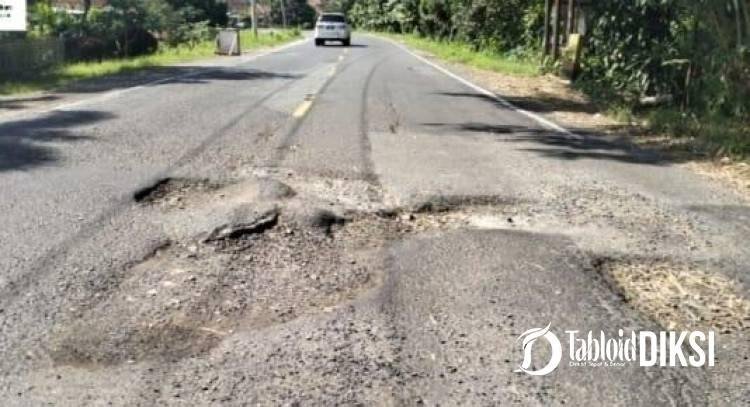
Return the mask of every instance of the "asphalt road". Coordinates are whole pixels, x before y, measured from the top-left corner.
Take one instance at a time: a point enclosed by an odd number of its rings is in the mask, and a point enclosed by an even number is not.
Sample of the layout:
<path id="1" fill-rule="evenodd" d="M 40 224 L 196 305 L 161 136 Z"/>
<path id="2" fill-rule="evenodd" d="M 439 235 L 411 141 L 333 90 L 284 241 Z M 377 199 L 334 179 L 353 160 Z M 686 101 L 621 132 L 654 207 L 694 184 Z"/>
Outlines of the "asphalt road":
<path id="1" fill-rule="evenodd" d="M 607 267 L 621 264 L 691 268 L 732 283 L 740 296 L 748 297 L 750 207 L 742 198 L 651 153 L 593 135 L 570 134 L 545 125 L 445 73 L 386 40 L 355 35 L 352 47 L 316 47 L 307 40 L 257 58 L 214 62 L 153 72 L 131 80 L 111 80 L 38 100 L 37 107 L 0 105 L 0 132 L 0 405 L 300 404 L 433 405 L 738 405 L 750 402 L 750 371 L 747 315 L 721 317 L 728 328 L 717 334 L 717 363 L 713 368 L 572 367 L 563 364 L 549 376 L 535 377 L 515 372 L 523 356 L 517 338 L 525 330 L 550 325 L 562 338 L 564 331 L 665 329 L 663 317 L 631 303 L 606 274 Z M 700 322 L 676 327 L 702 328 Z"/>

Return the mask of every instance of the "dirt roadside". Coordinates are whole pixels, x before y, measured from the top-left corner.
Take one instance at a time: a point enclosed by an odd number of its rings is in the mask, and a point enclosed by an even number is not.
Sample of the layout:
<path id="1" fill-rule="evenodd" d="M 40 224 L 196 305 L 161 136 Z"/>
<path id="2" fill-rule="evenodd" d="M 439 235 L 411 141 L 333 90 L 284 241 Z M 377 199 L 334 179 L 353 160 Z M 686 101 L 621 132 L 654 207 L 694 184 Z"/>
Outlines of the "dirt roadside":
<path id="1" fill-rule="evenodd" d="M 565 127 L 573 132 L 595 137 L 605 137 L 628 142 L 640 148 L 655 151 L 664 156 L 675 165 L 684 167 L 703 176 L 725 185 L 744 198 L 750 201 L 750 163 L 733 161 L 727 157 L 711 157 L 693 147 L 690 140 L 686 138 L 676 138 L 650 131 L 641 123 L 619 121 L 598 108 L 587 96 L 572 87 L 568 81 L 550 74 L 532 77 L 512 75 L 480 69 L 458 63 L 447 62 L 427 52 L 410 48 L 414 52 L 423 57 L 446 68 L 499 95 L 516 106 Z"/>

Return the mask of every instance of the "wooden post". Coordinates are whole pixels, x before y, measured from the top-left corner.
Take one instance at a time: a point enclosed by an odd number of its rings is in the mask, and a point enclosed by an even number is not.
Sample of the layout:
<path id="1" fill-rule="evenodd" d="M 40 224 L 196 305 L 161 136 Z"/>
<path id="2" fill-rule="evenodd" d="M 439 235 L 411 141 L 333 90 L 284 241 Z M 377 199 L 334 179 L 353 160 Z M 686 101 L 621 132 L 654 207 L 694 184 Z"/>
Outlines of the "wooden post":
<path id="1" fill-rule="evenodd" d="M 549 28 L 550 24 L 551 2 L 550 0 L 545 0 L 544 18 L 543 37 L 543 42 L 542 46 L 543 52 L 543 58 L 549 55 L 550 51 L 550 35 Z"/>
<path id="2" fill-rule="evenodd" d="M 552 55 L 554 60 L 557 60 L 559 58 L 560 46 L 560 20 L 561 4 L 561 0 L 554 0 L 554 7 L 552 31 Z"/>

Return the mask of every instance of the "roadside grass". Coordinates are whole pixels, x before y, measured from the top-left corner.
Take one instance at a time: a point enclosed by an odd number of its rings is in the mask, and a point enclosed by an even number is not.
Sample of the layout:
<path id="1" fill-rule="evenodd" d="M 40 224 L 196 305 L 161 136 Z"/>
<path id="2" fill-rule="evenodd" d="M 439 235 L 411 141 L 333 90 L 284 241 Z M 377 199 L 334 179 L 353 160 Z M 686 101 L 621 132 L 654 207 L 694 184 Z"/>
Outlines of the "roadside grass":
<path id="1" fill-rule="evenodd" d="M 465 64 L 477 68 L 511 75 L 530 76 L 535 76 L 540 74 L 538 61 L 528 57 L 509 53 L 501 53 L 489 51 L 476 51 L 468 44 L 455 41 L 443 41 L 427 38 L 412 34 L 399 34 L 378 32 L 374 35 L 380 35 L 397 41 L 401 41 L 414 48 L 428 52 L 446 61 Z"/>
<path id="2" fill-rule="evenodd" d="M 651 132 L 668 136 L 675 139 L 683 140 L 692 152 L 707 156 L 714 159 L 727 157 L 736 160 L 745 160 L 750 158 L 750 125 L 737 119 L 720 115 L 684 113 L 675 108 L 667 107 L 649 110 L 640 114 L 644 119 L 645 125 Z"/>
<path id="3" fill-rule="evenodd" d="M 194 46 L 183 45 L 175 47 L 162 47 L 154 54 L 128 58 L 116 58 L 104 60 L 100 62 L 80 62 L 68 63 L 56 68 L 0 82 L 0 95 L 13 95 L 58 88 L 77 81 L 136 71 L 144 69 L 181 63 L 214 56 L 215 42 L 210 40 L 199 43 Z M 283 30 L 261 31 L 256 39 L 250 30 L 242 30 L 240 39 L 241 49 L 245 51 L 270 46 L 278 45 L 299 38 L 301 33 L 297 30 Z"/>
<path id="4" fill-rule="evenodd" d="M 645 144 L 662 150 L 680 154 L 688 153 L 693 156 L 711 159 L 730 159 L 736 161 L 750 160 L 750 123 L 735 117 L 704 111 L 682 111 L 678 106 L 668 105 L 653 107 L 639 107 L 626 103 L 612 91 L 590 81 L 576 81 L 574 87 L 588 96 L 594 105 L 605 114 L 622 123 L 636 124 Z"/>

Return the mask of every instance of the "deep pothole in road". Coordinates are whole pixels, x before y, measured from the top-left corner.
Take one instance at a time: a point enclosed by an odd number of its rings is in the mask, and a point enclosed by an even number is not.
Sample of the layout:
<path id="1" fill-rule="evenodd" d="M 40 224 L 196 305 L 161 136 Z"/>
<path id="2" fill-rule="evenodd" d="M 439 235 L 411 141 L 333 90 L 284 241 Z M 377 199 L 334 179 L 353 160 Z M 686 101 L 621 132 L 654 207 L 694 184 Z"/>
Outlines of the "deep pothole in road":
<path id="1" fill-rule="evenodd" d="M 217 190 L 223 186 L 223 184 L 206 179 L 176 178 L 167 177 L 160 179 L 153 184 L 139 190 L 134 193 L 133 198 L 137 203 L 155 205 L 164 205 L 177 206 L 181 204 L 185 199 L 194 194 L 201 194 Z"/>
<path id="2" fill-rule="evenodd" d="M 329 311 L 341 304 L 355 299 L 381 282 L 384 257 L 380 251 L 391 242 L 408 235 L 465 227 L 473 213 L 491 211 L 508 202 L 497 197 L 454 196 L 437 198 L 409 207 L 366 212 L 351 211 L 342 213 L 324 210 L 302 217 L 276 209 L 261 213 L 249 220 L 219 226 L 197 238 L 163 245 L 142 261 L 123 271 L 116 288 L 76 310 L 69 319 L 54 330 L 49 348 L 56 363 L 89 366 L 103 366 L 134 361 L 174 360 L 207 352 L 237 328 L 258 328 L 291 320 L 300 316 Z"/>
<path id="3" fill-rule="evenodd" d="M 709 271 L 697 265 L 672 261 L 665 259 L 600 259 L 594 259 L 593 268 L 601 274 L 612 289 L 637 311 L 669 330 L 683 330 L 712 329 L 724 334 L 750 331 L 750 300 L 742 296 L 739 283 L 715 271 Z"/>

